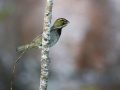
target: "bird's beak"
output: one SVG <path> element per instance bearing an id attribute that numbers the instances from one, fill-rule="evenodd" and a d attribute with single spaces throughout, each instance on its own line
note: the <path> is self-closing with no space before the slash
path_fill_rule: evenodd
<path id="1" fill-rule="evenodd" d="M 67 24 L 69 24 L 70 23 L 67 19 Z"/>

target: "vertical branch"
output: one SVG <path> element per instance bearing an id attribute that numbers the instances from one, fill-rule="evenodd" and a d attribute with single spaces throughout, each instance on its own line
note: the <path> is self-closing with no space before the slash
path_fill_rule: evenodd
<path id="1" fill-rule="evenodd" d="M 47 86 L 49 71 L 49 61 L 50 63 L 49 58 L 49 47 L 50 33 L 50 27 L 51 23 L 52 13 L 53 0 L 46 0 L 46 6 L 44 18 L 44 25 L 43 29 L 42 44 L 41 59 L 41 72 L 40 81 L 40 85 L 39 90 L 47 90 Z"/>

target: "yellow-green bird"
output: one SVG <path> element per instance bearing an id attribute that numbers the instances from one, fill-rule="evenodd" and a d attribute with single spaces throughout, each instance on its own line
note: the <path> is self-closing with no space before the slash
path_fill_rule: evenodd
<path id="1" fill-rule="evenodd" d="M 64 18 L 60 18 L 58 19 L 57 19 L 53 25 L 50 30 L 50 41 L 49 46 L 52 47 L 55 43 L 56 45 L 56 43 L 59 39 L 61 35 L 62 29 L 63 27 L 68 26 L 66 25 L 70 22 Z M 40 35 L 34 39 L 32 43 L 21 46 L 20 46 L 15 50 L 19 51 L 22 51 L 26 49 L 37 48 L 41 48 L 42 44 L 42 34 Z"/>

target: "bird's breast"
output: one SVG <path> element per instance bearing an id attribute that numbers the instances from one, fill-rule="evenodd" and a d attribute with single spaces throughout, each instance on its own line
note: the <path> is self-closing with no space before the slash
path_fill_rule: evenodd
<path id="1" fill-rule="evenodd" d="M 59 33 L 56 31 L 52 31 L 50 34 L 50 43 L 49 44 L 51 48 L 54 44 L 56 44 L 60 37 Z"/>

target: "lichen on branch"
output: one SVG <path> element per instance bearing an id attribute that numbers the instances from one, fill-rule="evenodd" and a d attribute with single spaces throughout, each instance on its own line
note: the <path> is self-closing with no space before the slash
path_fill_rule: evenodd
<path id="1" fill-rule="evenodd" d="M 47 90 L 47 86 L 49 71 L 49 61 L 50 63 L 49 58 L 49 47 L 50 49 L 49 45 L 50 35 L 50 30 L 51 24 L 52 14 L 53 0 L 46 0 L 46 5 L 44 19 L 44 24 L 42 38 L 42 44 L 41 57 L 41 61 L 40 59 L 41 63 L 41 72 L 40 81 L 40 85 L 39 90 Z"/>

